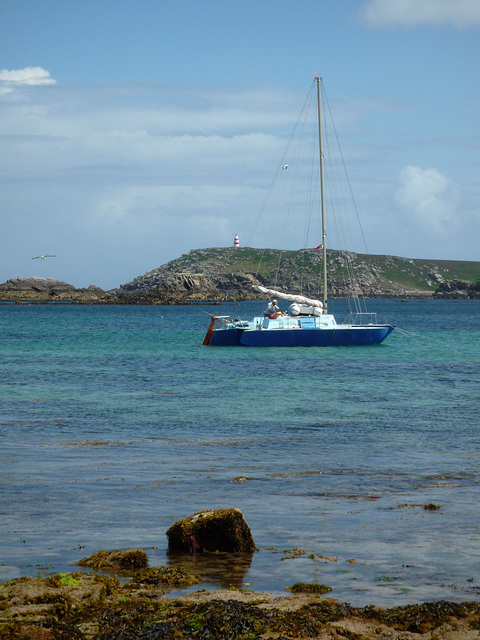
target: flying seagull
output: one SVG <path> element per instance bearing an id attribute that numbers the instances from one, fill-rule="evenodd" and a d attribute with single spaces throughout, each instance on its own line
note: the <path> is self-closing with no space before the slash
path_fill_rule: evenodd
<path id="1" fill-rule="evenodd" d="M 282 170 L 284 170 L 288 169 L 288 164 L 286 164 L 282 166 Z"/>
<path id="2" fill-rule="evenodd" d="M 39 259 L 45 260 L 50 257 L 56 257 L 55 255 L 47 254 L 46 255 L 42 255 L 30 258 L 33 259 Z"/>

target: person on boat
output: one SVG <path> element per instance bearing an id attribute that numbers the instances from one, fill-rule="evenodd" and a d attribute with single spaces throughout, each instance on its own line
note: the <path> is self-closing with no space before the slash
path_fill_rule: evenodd
<path id="1" fill-rule="evenodd" d="M 267 307 L 264 313 L 265 316 L 272 319 L 276 318 L 279 314 L 283 315 L 280 308 L 278 307 L 276 299 L 272 299 L 272 301 L 268 303 Z"/>

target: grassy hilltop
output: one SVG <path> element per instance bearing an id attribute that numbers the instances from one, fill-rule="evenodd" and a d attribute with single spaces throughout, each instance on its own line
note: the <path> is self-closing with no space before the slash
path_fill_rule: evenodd
<path id="1" fill-rule="evenodd" d="M 229 247 L 196 249 L 122 286 L 125 292 L 138 293 L 152 291 L 168 278 L 175 275 L 200 274 L 212 282 L 219 291 L 233 295 L 248 293 L 247 288 L 251 289 L 252 276 L 263 284 L 292 291 L 302 291 L 306 294 L 317 295 L 321 287 L 323 265 L 322 252 L 311 249 L 295 251 Z M 441 283 L 459 280 L 474 284 L 480 277 L 480 262 L 441 260 L 410 259 L 393 256 L 358 254 L 345 251 L 327 250 L 327 263 L 329 295 L 335 297 L 349 296 L 353 288 L 365 295 L 379 297 L 413 296 L 422 297 L 433 295 Z M 249 281 L 241 280 L 246 276 L 251 276 Z"/>

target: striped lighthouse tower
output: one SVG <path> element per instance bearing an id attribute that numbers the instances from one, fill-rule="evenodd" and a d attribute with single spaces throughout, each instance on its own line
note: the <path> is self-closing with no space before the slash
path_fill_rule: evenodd
<path id="1" fill-rule="evenodd" d="M 237 234 L 236 233 L 234 240 L 234 246 L 235 248 L 239 248 L 239 239 Z"/>

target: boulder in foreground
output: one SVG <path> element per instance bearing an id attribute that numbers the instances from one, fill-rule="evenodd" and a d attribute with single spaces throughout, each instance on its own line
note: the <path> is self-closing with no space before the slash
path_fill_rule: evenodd
<path id="1" fill-rule="evenodd" d="M 181 553 L 194 554 L 206 552 L 252 552 L 256 550 L 255 544 L 249 527 L 240 510 L 236 508 L 215 510 L 203 510 L 175 523 L 167 531 L 169 553 Z"/>

